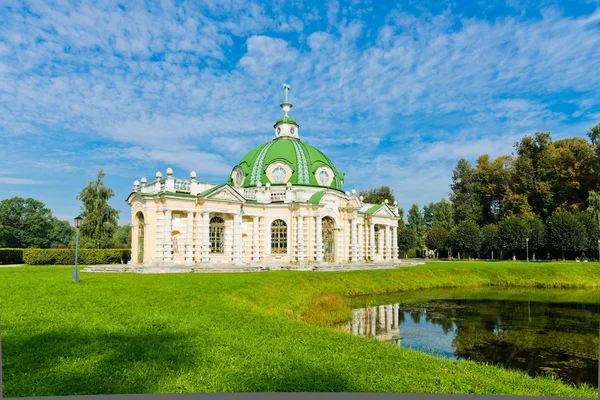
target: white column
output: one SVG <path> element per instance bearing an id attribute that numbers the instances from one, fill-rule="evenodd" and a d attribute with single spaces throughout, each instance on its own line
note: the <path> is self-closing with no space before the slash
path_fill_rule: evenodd
<path id="1" fill-rule="evenodd" d="M 394 328 L 398 328 L 399 324 L 399 304 L 394 304 L 393 307 L 394 316 L 393 321 L 393 326 Z"/>
<path id="2" fill-rule="evenodd" d="M 157 226 L 156 235 L 156 252 L 155 257 L 158 262 L 163 261 L 164 255 L 164 213 L 157 210 L 156 215 L 156 228 Z"/>
<path id="3" fill-rule="evenodd" d="M 252 249 L 253 247 L 253 255 L 252 260 L 254 261 L 258 261 L 260 260 L 259 249 L 259 217 L 254 215 L 253 220 L 253 239 L 252 237 L 253 244 Z"/>
<path id="4" fill-rule="evenodd" d="M 202 257 L 202 241 L 203 213 L 199 212 L 195 212 L 195 220 L 193 232 L 194 242 L 194 255 L 193 259 L 195 263 L 200 262 Z"/>
<path id="5" fill-rule="evenodd" d="M 305 262 L 304 239 L 304 217 L 301 215 L 297 215 L 297 222 L 297 258 L 298 262 Z"/>
<path id="6" fill-rule="evenodd" d="M 393 260 L 397 260 L 399 259 L 398 248 L 397 226 L 392 226 L 392 258 Z"/>
<path id="7" fill-rule="evenodd" d="M 384 326 L 385 324 L 385 306 L 381 305 L 379 307 L 378 305 L 379 320 L 379 324 L 380 326 Z"/>
<path id="8" fill-rule="evenodd" d="M 374 336 L 376 335 L 376 321 L 377 311 L 377 307 L 371 307 L 371 316 L 370 314 L 371 320 L 371 335 Z"/>
<path id="9" fill-rule="evenodd" d="M 320 216 L 316 216 L 316 222 L 315 227 L 316 225 L 315 234 L 315 244 L 316 242 L 315 248 L 316 262 L 322 262 L 323 260 L 323 253 L 322 230 L 322 217 Z"/>
<path id="10" fill-rule="evenodd" d="M 187 212 L 186 247 L 186 264 L 193 264 L 193 258 L 194 240 L 193 236 L 194 230 L 194 212 Z"/>
<path id="11" fill-rule="evenodd" d="M 358 230 L 358 246 L 357 253 L 358 259 L 359 261 L 363 261 L 365 260 L 364 251 L 364 226 L 363 222 L 359 222 L 357 230 Z"/>
<path id="12" fill-rule="evenodd" d="M 391 304 L 386 306 L 386 329 L 389 333 L 390 329 L 391 331 L 393 314 L 392 311 L 392 306 Z"/>
<path id="13" fill-rule="evenodd" d="M 359 311 L 359 321 L 360 319 L 359 328 L 359 333 L 360 335 L 364 335 L 365 333 L 365 323 L 364 325 L 365 317 L 365 309 L 363 308 L 362 307 Z"/>
<path id="14" fill-rule="evenodd" d="M 241 250 L 242 228 L 242 218 L 241 214 L 234 214 L 233 227 L 233 262 L 241 262 Z"/>
<path id="15" fill-rule="evenodd" d="M 165 210 L 164 227 L 164 257 L 163 255 L 164 262 L 172 262 L 172 252 L 171 254 L 172 246 L 172 239 L 171 235 L 172 229 L 171 230 L 172 220 L 172 214 L 171 210 Z"/>
<path id="16" fill-rule="evenodd" d="M 356 218 L 352 218 L 350 222 L 351 229 L 350 244 L 351 242 L 350 249 L 350 258 L 352 262 L 356 262 L 358 261 L 357 250 L 357 222 Z"/>
<path id="17" fill-rule="evenodd" d="M 358 309 L 353 309 L 352 312 L 352 334 L 354 335 L 358 335 L 359 311 Z"/>
<path id="18" fill-rule="evenodd" d="M 209 262 L 210 246 L 209 232 L 210 230 L 210 212 L 203 212 L 202 215 L 203 215 L 202 236 L 202 262 Z"/>
<path id="19" fill-rule="evenodd" d="M 370 242 L 370 258 L 371 260 L 375 260 L 375 251 L 376 253 L 375 244 L 375 225 L 371 219 L 369 226 Z"/>

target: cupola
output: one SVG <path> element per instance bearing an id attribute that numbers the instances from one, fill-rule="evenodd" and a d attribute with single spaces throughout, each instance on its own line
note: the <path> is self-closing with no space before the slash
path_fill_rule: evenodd
<path id="1" fill-rule="evenodd" d="M 288 91 L 290 90 L 290 86 L 287 84 L 282 84 L 285 91 L 285 101 L 279 105 L 284 110 L 284 116 L 278 119 L 274 125 L 275 131 L 275 138 L 285 137 L 290 138 L 299 139 L 299 126 L 295 120 L 291 117 L 288 114 L 293 105 L 288 102 Z"/>

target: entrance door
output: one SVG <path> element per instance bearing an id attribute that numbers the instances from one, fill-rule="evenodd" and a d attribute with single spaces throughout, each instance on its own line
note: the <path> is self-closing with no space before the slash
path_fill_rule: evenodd
<path id="1" fill-rule="evenodd" d="M 138 221 L 138 247 L 137 262 L 141 264 L 144 260 L 144 218 L 142 214 L 140 214 Z"/>
<path id="2" fill-rule="evenodd" d="M 324 248 L 324 261 L 329 262 L 335 262 L 335 225 L 333 220 L 329 217 L 324 217 L 322 221 L 322 240 Z"/>

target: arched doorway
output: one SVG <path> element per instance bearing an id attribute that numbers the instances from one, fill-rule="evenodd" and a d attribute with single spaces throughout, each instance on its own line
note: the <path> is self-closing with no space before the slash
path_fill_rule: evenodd
<path id="1" fill-rule="evenodd" d="M 324 253 L 323 257 L 324 261 L 329 262 L 335 262 L 335 224 L 332 218 L 328 217 L 324 217 L 322 221 L 322 240 L 324 248 Z"/>
<path id="2" fill-rule="evenodd" d="M 138 228 L 137 241 L 137 263 L 142 264 L 144 261 L 144 227 L 145 223 L 144 222 L 144 216 L 140 211 L 137 215 L 137 224 Z"/>

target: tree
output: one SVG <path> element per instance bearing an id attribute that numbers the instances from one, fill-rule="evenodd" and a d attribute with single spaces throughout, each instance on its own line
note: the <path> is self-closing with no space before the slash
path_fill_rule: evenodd
<path id="1" fill-rule="evenodd" d="M 590 129 L 587 133 L 587 135 L 593 145 L 596 146 L 600 145 L 600 123 L 597 123 L 594 127 L 590 128 Z"/>
<path id="2" fill-rule="evenodd" d="M 407 228 L 415 233 L 416 238 L 418 247 L 422 248 L 424 243 L 425 224 L 425 220 L 417 204 L 413 204 L 409 210 L 407 220 Z"/>
<path id="3" fill-rule="evenodd" d="M 409 249 L 413 249 L 416 245 L 416 236 L 414 232 L 406 227 L 398 228 L 398 247 L 400 251 L 404 252 L 405 256 Z"/>
<path id="4" fill-rule="evenodd" d="M 395 200 L 392 190 L 387 186 L 383 186 L 379 188 L 374 188 L 359 192 L 359 196 L 363 196 L 363 202 L 373 204 L 383 204 L 386 199 L 389 201 L 389 204 L 393 204 Z"/>
<path id="5" fill-rule="evenodd" d="M 546 245 L 546 229 L 544 224 L 541 220 L 537 218 L 527 220 L 529 244 L 528 243 L 529 250 L 533 252 L 532 258 L 535 260 L 536 259 L 535 252 L 540 249 L 544 248 Z"/>
<path id="6" fill-rule="evenodd" d="M 68 221 L 61 221 L 53 217 L 52 222 L 52 227 L 49 233 L 49 237 L 50 241 L 52 247 L 67 247 L 71 241 L 75 234 L 74 228 L 70 224 Z"/>
<path id="7" fill-rule="evenodd" d="M 92 247 L 108 248 L 112 246 L 113 242 L 113 236 L 117 228 L 118 211 L 108 204 L 108 200 L 114 196 L 113 190 L 105 186 L 103 180 L 106 174 L 100 168 L 95 182 L 88 182 L 79 194 L 77 199 L 82 201 L 82 216 L 84 220 L 80 228 L 81 247 Z"/>
<path id="8" fill-rule="evenodd" d="M 26 248 L 30 247 L 43 248 L 47 248 L 51 245 L 50 234 L 53 224 L 53 218 L 50 210 L 40 201 L 30 198 L 25 199 L 18 197 L 14 197 L 0 201 L 0 247 L 19 248 Z"/>
<path id="9" fill-rule="evenodd" d="M 423 207 L 423 214 L 425 225 L 429 228 L 438 226 L 444 228 L 449 231 L 454 227 L 452 203 L 444 198 L 439 202 L 435 203 L 432 202 L 428 205 Z"/>
<path id="10" fill-rule="evenodd" d="M 468 254 L 469 258 L 471 258 L 471 253 L 477 252 L 480 250 L 482 242 L 482 235 L 479 226 L 473 220 L 466 220 L 461 222 L 453 229 L 451 239 L 454 246 L 458 251 L 465 252 Z"/>
<path id="11" fill-rule="evenodd" d="M 482 243 L 481 250 L 484 254 L 488 254 L 492 255 L 493 252 L 499 249 L 498 230 L 498 225 L 494 224 L 487 224 L 481 229 L 482 237 Z"/>
<path id="12" fill-rule="evenodd" d="M 551 157 L 550 145 L 552 141 L 550 133 L 546 132 L 536 132 L 533 137 L 527 136 L 515 144 L 515 148 L 517 156 L 513 163 L 514 168 L 512 172 L 513 190 L 518 194 L 524 195 L 532 209 L 533 214 L 541 217 L 544 221 L 552 211 L 553 200 L 552 183 L 552 176 L 554 169 L 552 155 Z"/>
<path id="13" fill-rule="evenodd" d="M 575 214 L 578 220 L 584 228 L 586 235 L 586 239 L 583 246 L 583 250 L 591 254 L 595 255 L 598 247 L 598 241 L 600 238 L 600 225 L 591 211 L 586 211 Z"/>
<path id="14" fill-rule="evenodd" d="M 483 224 L 490 223 L 496 223 L 501 215 L 503 210 L 503 199 L 504 199 L 510 174 L 508 169 L 511 160 L 511 156 L 502 156 L 497 158 L 491 163 L 489 155 L 485 154 L 477 158 L 477 164 L 473 174 L 473 178 L 474 182 L 473 189 L 481 206 L 481 215 Z"/>
<path id="15" fill-rule="evenodd" d="M 595 191 L 590 191 L 589 193 L 588 200 L 589 208 L 588 206 L 588 211 L 592 214 L 593 218 L 597 221 L 598 224 L 600 224 L 600 193 L 599 193 Z"/>
<path id="16" fill-rule="evenodd" d="M 453 206 L 454 216 L 454 222 L 457 223 L 467 220 L 478 222 L 482 219 L 482 208 L 477 197 L 475 189 L 475 178 L 473 169 L 468 161 L 464 159 L 460 159 L 453 173 L 450 197 Z"/>
<path id="17" fill-rule="evenodd" d="M 131 246 L 132 227 L 129 223 L 116 229 L 113 239 L 116 247 L 130 248 Z"/>
<path id="18" fill-rule="evenodd" d="M 434 250 L 437 253 L 441 250 L 446 249 L 450 243 L 450 232 L 445 228 L 441 226 L 434 226 L 427 231 L 425 238 L 425 243 L 428 249 Z M 436 253 L 436 259 L 437 255 Z"/>
<path id="19" fill-rule="evenodd" d="M 526 248 L 526 239 L 529 234 L 529 227 L 524 219 L 514 216 L 510 216 L 501 221 L 498 226 L 498 241 L 501 249 L 503 250 L 512 252 L 513 256 L 513 260 L 516 260 L 516 251 Z"/>
<path id="20" fill-rule="evenodd" d="M 586 232 L 585 228 L 582 224 L 573 214 L 566 212 L 555 212 L 546 220 L 549 243 L 553 248 L 561 251 L 561 258 L 564 259 L 564 251 L 581 251 L 585 249 L 586 236 Z"/>

